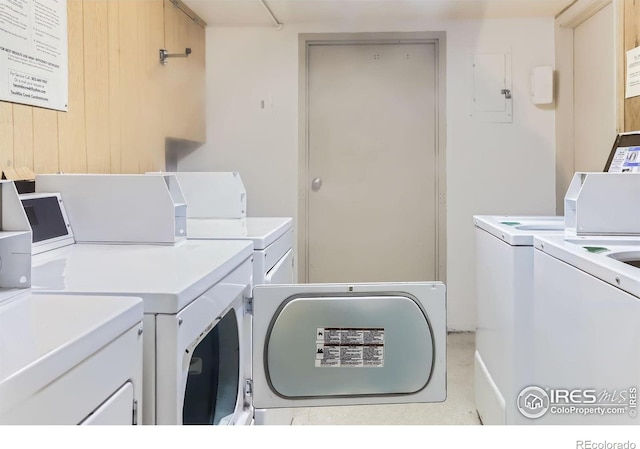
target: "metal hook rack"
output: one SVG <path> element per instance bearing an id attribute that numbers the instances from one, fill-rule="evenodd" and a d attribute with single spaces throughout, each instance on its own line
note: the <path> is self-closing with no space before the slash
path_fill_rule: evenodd
<path id="1" fill-rule="evenodd" d="M 177 53 L 171 54 L 165 49 L 160 49 L 159 52 L 160 63 L 164 65 L 168 64 L 167 63 L 167 59 L 173 57 L 188 57 L 191 52 L 191 48 L 186 48 L 184 54 L 180 53 Z"/>

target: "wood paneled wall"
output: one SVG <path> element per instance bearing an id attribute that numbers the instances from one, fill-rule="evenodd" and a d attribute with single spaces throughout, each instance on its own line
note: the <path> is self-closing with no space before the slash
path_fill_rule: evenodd
<path id="1" fill-rule="evenodd" d="M 205 29 L 167 0 L 68 0 L 69 90 L 68 113 L 0 101 L 0 166 L 28 167 L 37 173 L 67 172 L 72 173 L 139 173 L 164 169 L 165 138 L 170 137 L 205 142 Z M 171 53 L 181 53 L 189 46 L 193 51 L 188 58 L 171 58 L 165 66 L 159 63 L 159 49 L 165 48 Z"/>
<path id="2" fill-rule="evenodd" d="M 624 0 L 624 18 L 623 22 L 624 34 L 624 51 L 625 53 L 621 59 L 623 64 L 624 78 L 619 81 L 623 83 L 626 81 L 626 51 L 634 48 L 640 46 L 640 1 L 630 0 Z M 618 92 L 622 97 L 620 101 L 624 103 L 624 131 L 635 131 L 640 130 L 640 97 L 634 97 L 627 99 L 624 98 L 624 87 Z"/>
<path id="3" fill-rule="evenodd" d="M 178 136 L 191 136 L 191 140 L 205 142 L 205 115 L 198 112 L 205 110 L 205 96 L 201 90 L 191 88 L 195 86 L 205 86 L 205 57 L 192 57 L 192 55 L 205 55 L 205 28 L 194 26 L 191 19 L 176 8 L 165 7 L 165 41 L 168 49 L 172 52 L 184 52 L 187 47 L 192 49 L 192 54 L 186 59 L 170 59 L 167 64 L 173 66 L 167 71 L 168 81 L 167 98 L 174 107 L 167 111 L 169 115 L 168 129 L 171 135 Z"/>

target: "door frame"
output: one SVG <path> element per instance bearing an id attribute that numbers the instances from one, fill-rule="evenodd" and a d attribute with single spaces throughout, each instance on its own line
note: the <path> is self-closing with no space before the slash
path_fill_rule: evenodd
<path id="1" fill-rule="evenodd" d="M 446 282 L 446 133 L 446 32 L 382 32 L 378 33 L 316 33 L 299 35 L 299 65 L 298 90 L 299 94 L 298 113 L 298 167 L 297 256 L 298 282 L 309 283 L 309 253 L 308 242 L 309 208 L 307 193 L 307 187 L 310 181 L 309 169 L 308 120 L 308 90 L 309 50 L 313 45 L 395 44 L 434 44 L 436 55 L 436 102 L 437 106 L 436 121 L 436 206 L 436 278 L 431 281 Z"/>
<path id="2" fill-rule="evenodd" d="M 555 20 L 555 54 L 554 93 L 556 109 L 556 134 L 555 138 L 556 150 L 556 213 L 564 216 L 564 196 L 575 172 L 574 117 L 574 42 L 574 30 L 613 2 L 614 28 L 615 32 L 614 41 L 615 64 L 614 87 L 616 95 L 616 133 L 624 132 L 624 86 L 625 82 L 624 55 L 624 6 L 620 0 L 577 0 L 558 15 Z"/>

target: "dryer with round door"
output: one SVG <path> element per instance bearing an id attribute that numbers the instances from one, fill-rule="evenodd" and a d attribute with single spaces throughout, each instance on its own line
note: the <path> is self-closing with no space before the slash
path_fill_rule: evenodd
<path id="1" fill-rule="evenodd" d="M 292 281 L 292 218 L 246 217 L 246 192 L 238 173 L 180 173 L 175 173 L 187 203 L 187 239 L 251 239 L 254 245 L 254 285 L 252 301 L 252 337 L 245 341 L 246 351 L 253 354 L 252 379 L 245 380 L 247 391 L 252 392 L 255 424 L 290 424 L 294 407 L 361 404 L 444 401 L 446 394 L 446 329 L 444 285 L 436 283 L 408 284 L 362 284 L 286 285 Z"/>
<path id="2" fill-rule="evenodd" d="M 287 284 L 293 282 L 293 219 L 288 217 L 247 217 L 247 193 L 238 172 L 178 172 L 173 174 L 178 180 L 187 205 L 187 239 L 192 240 L 247 240 L 253 242 L 253 285 L 274 284 Z M 293 414 L 291 410 L 280 409 L 276 411 L 256 410 L 255 419 L 257 424 L 292 424 Z"/>
<path id="3" fill-rule="evenodd" d="M 142 298 L 144 306 L 144 363 L 143 424 L 240 424 L 252 422 L 252 412 L 238 392 L 238 378 L 248 378 L 249 361 L 242 360 L 239 344 L 247 316 L 244 309 L 251 292 L 252 244 L 246 241 L 187 241 L 184 236 L 184 212 L 175 180 L 170 177 L 152 177 L 141 175 L 38 175 L 36 179 L 37 194 L 22 195 L 22 203 L 32 224 L 34 237 L 33 276 L 33 292 L 63 295 L 134 296 Z"/>
<path id="4" fill-rule="evenodd" d="M 474 216 L 476 234 L 476 286 L 477 316 L 475 366 L 475 402 L 478 413 L 483 424 L 525 424 L 529 421 L 519 413 L 516 406 L 517 397 L 522 388 L 530 385 L 532 380 L 533 324 L 533 239 L 535 235 L 560 234 L 564 233 L 564 217 L 550 216 Z"/>
<path id="5" fill-rule="evenodd" d="M 446 298 L 444 285 L 439 283 L 343 285 L 286 285 L 258 286 L 251 290 L 251 243 L 238 241 L 184 241 L 175 245 L 121 245 L 75 244 L 35 256 L 34 284 L 43 290 L 71 293 L 139 291 L 145 303 L 145 326 L 156 337 L 150 347 L 145 345 L 145 377 L 153 380 L 150 397 L 155 399 L 156 423 L 242 424 L 255 422 L 254 411 L 311 406 L 382 403 L 438 402 L 446 399 Z M 83 198 L 92 187 L 82 184 L 84 177 L 51 174 L 46 182 L 36 179 L 38 189 L 55 187 L 63 191 L 60 199 L 70 198 L 75 209 L 89 201 L 97 214 L 105 208 L 94 207 L 100 196 L 134 191 L 123 176 L 96 189 L 92 198 Z M 243 327 L 248 322 L 253 324 L 253 333 Z M 129 226 L 120 226 L 120 232 L 126 232 Z M 118 201 L 129 201 L 124 193 Z M 229 273 L 229 267 L 235 264 L 237 268 Z M 232 247 L 237 255 L 229 256 Z"/>

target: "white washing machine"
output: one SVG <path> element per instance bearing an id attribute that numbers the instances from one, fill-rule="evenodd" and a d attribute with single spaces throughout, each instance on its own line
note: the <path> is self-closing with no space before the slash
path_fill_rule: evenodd
<path id="1" fill-rule="evenodd" d="M 28 289 L 18 291 L 4 291 L 0 296 L 0 424 L 61 425 L 129 425 L 138 423 L 142 398 L 142 329 L 143 306 L 141 298 L 127 297 L 102 297 L 43 295 L 35 295 Z"/>
<path id="2" fill-rule="evenodd" d="M 534 241 L 534 386 L 521 394 L 518 406 L 529 419 L 541 424 L 640 424 L 637 414 L 637 389 L 640 382 L 640 362 L 637 355 L 640 350 L 640 334 L 637 329 L 640 318 L 640 218 L 635 205 L 640 194 L 640 173 L 576 173 L 565 196 L 565 236 L 535 236 Z"/>
<path id="3" fill-rule="evenodd" d="M 542 399 L 538 407 L 526 410 L 537 424 L 640 424 L 637 414 L 637 390 L 640 386 L 640 331 L 638 327 L 640 320 L 640 238 L 576 237 L 539 237 L 535 238 L 534 284 L 535 304 L 534 317 L 535 323 L 534 384 L 547 394 L 533 392 Z"/>
<path id="4" fill-rule="evenodd" d="M 517 397 L 522 388 L 531 385 L 533 368 L 530 356 L 533 350 L 533 238 L 539 234 L 560 234 L 564 232 L 564 217 L 500 216 L 474 216 L 476 231 L 476 252 L 477 318 L 475 364 L 475 402 L 478 413 L 483 424 L 525 424 L 529 422 L 516 408 Z"/>
<path id="5" fill-rule="evenodd" d="M 92 243 L 75 243 L 34 256 L 33 284 L 39 291 L 71 294 L 134 295 L 144 298 L 146 334 L 156 338 L 145 338 L 145 368 L 144 420 L 149 423 L 242 424 L 253 422 L 254 409 L 261 410 L 315 406 L 382 403 L 438 402 L 446 399 L 446 297 L 443 283 L 301 285 L 258 286 L 251 292 L 251 241 L 181 241 L 173 245 L 108 245 Z M 128 185 L 127 178 L 140 178 L 134 175 L 88 177 L 68 175 L 52 175 L 36 178 L 36 189 L 62 189 L 62 201 L 71 198 L 76 218 L 85 210 L 81 204 L 89 202 L 96 214 L 101 213 L 99 196 L 108 196 L 112 204 L 133 201 L 125 193 L 143 192 Z M 138 218 L 118 216 L 116 233 L 125 231 L 128 225 L 135 226 Z M 48 221 L 32 205 L 30 216 L 42 224 Z M 144 204 L 158 204 L 145 193 Z M 132 214 L 137 214 L 135 207 L 124 207 Z M 102 186 L 82 185 L 89 180 Z M 246 322 L 252 323 L 253 332 L 247 331 Z M 90 189 L 94 197 L 85 198 Z"/>

